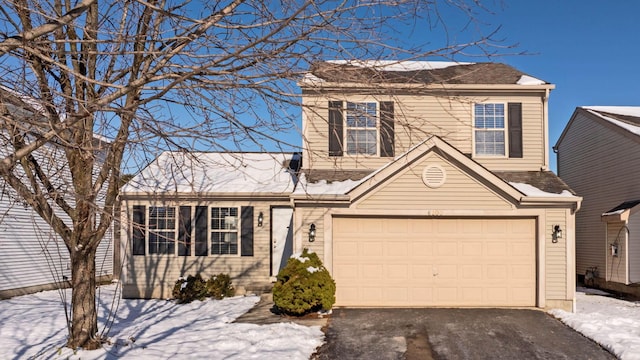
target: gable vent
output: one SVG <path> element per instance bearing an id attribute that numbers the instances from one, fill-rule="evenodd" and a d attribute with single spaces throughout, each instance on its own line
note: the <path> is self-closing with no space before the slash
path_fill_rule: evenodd
<path id="1" fill-rule="evenodd" d="M 428 187 L 433 188 L 437 188 L 441 186 L 445 183 L 446 179 L 446 173 L 444 169 L 440 166 L 436 164 L 431 164 L 426 167 L 423 172 L 422 177 L 423 181 Z"/>

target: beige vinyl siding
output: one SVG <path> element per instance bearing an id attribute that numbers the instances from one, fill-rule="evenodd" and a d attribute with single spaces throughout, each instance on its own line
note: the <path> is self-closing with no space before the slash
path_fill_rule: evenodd
<path id="1" fill-rule="evenodd" d="M 169 298 L 174 284 L 178 278 L 200 273 L 204 278 L 220 273 L 225 273 L 230 275 L 235 286 L 244 286 L 249 288 L 256 284 L 263 286 L 270 283 L 271 242 L 270 235 L 270 205 L 287 205 L 287 203 L 236 201 L 225 201 L 165 203 L 137 202 L 126 203 L 129 213 L 134 205 L 145 205 L 148 212 L 148 206 L 189 206 L 232 207 L 253 206 L 254 235 L 253 240 L 254 256 L 224 255 L 194 256 L 193 246 L 191 256 L 186 256 L 155 254 L 149 254 L 147 247 L 145 251 L 146 255 L 131 256 L 131 225 L 127 226 L 128 231 L 122 231 L 123 244 L 126 252 L 125 267 L 123 274 L 123 282 L 125 286 L 125 297 L 138 297 Z M 258 227 L 257 218 L 260 211 L 265 215 L 263 227 Z M 238 248 L 241 248 L 240 225 L 238 235 Z M 209 239 L 208 246 L 210 252 L 211 243 Z M 207 222 L 211 221 L 209 212 Z M 192 246 L 195 240 L 192 234 Z M 194 225 L 191 231 L 195 231 Z"/>
<path id="2" fill-rule="evenodd" d="M 628 224 L 629 230 L 629 237 L 627 242 L 629 267 L 629 283 L 636 283 L 640 282 L 640 212 L 636 212 L 631 214 Z"/>
<path id="3" fill-rule="evenodd" d="M 605 224 L 601 219 L 601 214 L 627 200 L 634 200 L 640 197 L 640 157 L 640 143 L 603 124 L 588 117 L 579 110 L 558 147 L 558 174 L 578 195 L 584 198 L 581 208 L 576 214 L 576 273 L 584 275 L 587 268 L 597 266 L 602 278 L 605 273 Z"/>
<path id="4" fill-rule="evenodd" d="M 467 210 L 494 210 L 511 208 L 511 204 L 468 175 L 446 161 L 436 154 L 431 153 L 415 165 L 404 170 L 393 179 L 356 203 L 355 207 L 359 209 L 399 209 L 446 210 L 458 209 Z M 429 188 L 423 181 L 422 176 L 424 168 L 434 164 L 439 166 L 446 172 L 446 179 L 443 185 L 437 188 Z"/>
<path id="5" fill-rule="evenodd" d="M 355 95 L 331 98 L 306 94 L 303 98 L 304 107 L 303 118 L 304 145 L 305 149 L 303 163 L 305 168 L 320 169 L 336 168 L 349 169 L 377 169 L 392 159 L 373 156 L 354 156 L 328 157 L 328 146 L 327 101 L 332 100 L 345 100 L 358 102 L 375 101 L 394 101 L 395 137 L 395 156 L 400 155 L 421 141 L 432 135 L 439 136 L 465 154 L 473 154 L 473 103 L 477 102 L 522 103 L 523 137 L 523 159 L 497 158 L 473 158 L 491 170 L 539 170 L 544 162 L 545 150 L 544 145 L 543 112 L 542 100 L 540 96 L 530 96 L 514 94 L 478 96 L 452 96 L 448 97 L 428 95 L 421 96 L 411 95 L 382 96 L 378 97 Z"/>
<path id="6" fill-rule="evenodd" d="M 567 299 L 567 271 L 572 271 L 567 269 L 567 239 L 569 236 L 567 222 L 567 211 L 564 209 L 551 209 L 546 211 L 546 224 L 544 237 L 546 245 L 545 250 L 546 295 L 546 299 Z M 563 237 L 558 239 L 557 243 L 552 243 L 552 236 L 554 225 L 559 225 L 563 232 Z"/>
<path id="7" fill-rule="evenodd" d="M 295 211 L 297 216 L 298 222 L 293 225 L 297 228 L 295 233 L 301 234 L 301 240 L 300 238 L 301 247 L 299 250 L 306 248 L 316 253 L 322 261 L 325 261 L 325 241 L 324 243 L 326 227 L 324 222 L 325 214 L 328 214 L 329 208 L 321 207 L 296 207 Z M 316 237 L 314 242 L 309 242 L 309 228 L 312 223 L 316 225 Z M 294 252 L 296 251 L 294 247 Z"/>
<path id="8" fill-rule="evenodd" d="M 606 280 L 609 281 L 627 284 L 628 283 L 627 272 L 627 258 L 628 254 L 627 243 L 627 234 L 624 222 L 608 222 L 606 225 L 606 231 L 607 237 L 604 246 L 607 267 L 604 273 Z M 613 256 L 611 253 L 611 244 L 617 244 L 618 248 L 618 256 Z M 601 277 L 604 272 L 600 272 Z"/>

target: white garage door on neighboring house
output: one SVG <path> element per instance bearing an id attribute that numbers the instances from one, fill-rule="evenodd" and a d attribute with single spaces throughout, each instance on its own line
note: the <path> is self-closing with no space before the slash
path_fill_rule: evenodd
<path id="1" fill-rule="evenodd" d="M 536 219 L 509 218 L 505 219 L 393 218 L 378 218 L 334 217 L 333 222 L 333 275 L 337 285 L 336 306 L 372 307 L 383 306 L 409 307 L 428 306 L 536 306 Z"/>

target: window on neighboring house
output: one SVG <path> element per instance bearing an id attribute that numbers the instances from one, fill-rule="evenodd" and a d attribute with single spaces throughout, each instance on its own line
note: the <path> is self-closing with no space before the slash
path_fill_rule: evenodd
<path id="1" fill-rule="evenodd" d="M 149 207 L 149 254 L 175 254 L 176 221 L 176 216 L 175 207 Z"/>
<path id="2" fill-rule="evenodd" d="M 505 156 L 506 133 L 505 124 L 505 104 L 499 103 L 488 103 L 484 104 L 475 104 L 474 109 L 474 126 L 475 148 L 475 155 L 480 156 Z"/>
<path id="3" fill-rule="evenodd" d="M 373 155 L 377 155 L 377 140 L 378 136 L 377 129 L 377 103 L 373 102 L 365 102 L 359 103 L 351 102 L 347 102 L 346 113 L 346 152 L 351 155 L 360 154 Z"/>
<path id="4" fill-rule="evenodd" d="M 211 209 L 211 254 L 219 255 L 230 254 L 238 254 L 238 208 L 232 207 L 215 207 Z"/>

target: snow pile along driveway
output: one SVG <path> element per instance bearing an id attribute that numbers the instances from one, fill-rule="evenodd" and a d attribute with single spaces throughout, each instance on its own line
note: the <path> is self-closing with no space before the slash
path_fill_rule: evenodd
<path id="1" fill-rule="evenodd" d="M 640 359 L 640 303 L 621 300 L 606 296 L 606 293 L 590 289 L 578 288 L 577 297 L 577 308 L 575 314 L 560 310 L 553 310 L 549 312 L 568 325 L 599 344 L 623 360 Z"/>
<path id="2" fill-rule="evenodd" d="M 83 359 L 191 359 L 196 358 L 225 359 L 260 359 L 271 358 L 294 359 L 308 359 L 315 349 L 323 343 L 324 335 L 318 326 L 308 327 L 290 323 L 262 325 L 232 323 L 235 319 L 249 310 L 260 300 L 258 296 L 237 297 L 220 300 L 195 301 L 189 304 L 178 305 L 171 301 L 161 300 L 115 299 L 116 285 L 102 286 L 98 302 L 100 331 L 108 321 L 114 321 L 109 336 L 111 344 L 97 351 L 73 351 L 63 347 L 66 341 L 65 316 L 58 291 L 49 291 L 0 301 L 0 359 L 24 358 Z M 118 310 L 114 318 L 108 318 L 109 309 L 119 302 Z M 70 291 L 66 290 L 62 292 L 70 302 Z"/>

